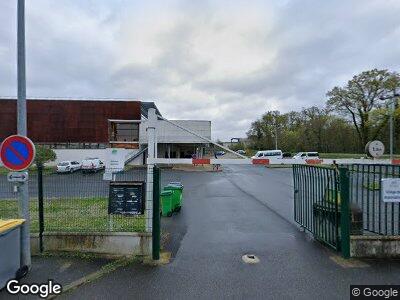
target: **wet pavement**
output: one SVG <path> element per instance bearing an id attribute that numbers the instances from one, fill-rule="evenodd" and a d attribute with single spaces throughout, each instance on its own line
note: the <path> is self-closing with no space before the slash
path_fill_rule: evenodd
<path id="1" fill-rule="evenodd" d="M 46 283 L 51 279 L 55 285 L 57 283 L 65 287 L 89 275 L 97 272 L 107 265 L 113 262 L 113 260 L 88 256 L 90 255 L 81 255 L 74 257 L 70 254 L 64 254 L 66 255 L 46 256 L 34 256 L 32 259 L 32 267 L 27 276 L 21 279 L 21 284 L 30 283 Z M 8 293 L 5 286 L 0 292 L 0 299 L 19 298 L 27 299 L 25 298 L 38 299 L 38 297 L 33 295 L 27 296 L 13 296 Z"/>
<path id="2" fill-rule="evenodd" d="M 173 257 L 169 264 L 156 267 L 138 264 L 134 264 L 121 268 L 62 297 L 69 299 L 186 299 L 190 298 L 213 299 L 229 298 L 290 299 L 349 299 L 349 284 L 392 284 L 399 283 L 400 273 L 400 261 L 377 262 L 372 260 L 351 264 L 341 263 L 337 255 L 309 238 L 293 224 L 292 186 L 291 169 L 268 169 L 262 166 L 230 166 L 224 168 L 224 172 L 179 172 L 163 171 L 164 176 L 181 179 L 185 187 L 183 208 L 180 214 L 167 219 L 162 219 L 163 232 L 170 233 L 163 248 L 172 252 Z M 245 264 L 240 257 L 248 253 L 255 254 L 261 261 L 257 264 Z"/>

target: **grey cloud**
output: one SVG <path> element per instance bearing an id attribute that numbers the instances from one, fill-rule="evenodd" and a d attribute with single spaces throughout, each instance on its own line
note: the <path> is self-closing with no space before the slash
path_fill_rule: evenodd
<path id="1" fill-rule="evenodd" d="M 36 0 L 27 13 L 27 61 L 28 95 L 39 97 L 125 97 L 156 101 L 165 116 L 186 119 L 210 119 L 213 123 L 214 138 L 228 139 L 233 136 L 244 136 L 251 122 L 268 109 L 278 108 L 285 111 L 313 105 L 324 105 L 326 91 L 364 70 L 377 67 L 398 70 L 400 66 L 399 56 L 400 50 L 400 28 L 398 18 L 400 11 L 400 2 L 395 0 L 335 1 L 306 0 L 302 1 L 261 1 L 257 4 L 229 2 L 219 6 L 210 2 L 191 1 L 171 1 L 161 7 L 172 7 L 171 28 L 152 37 L 161 53 L 148 63 L 134 62 L 120 57 L 118 50 L 121 29 L 131 24 L 120 21 L 131 11 L 133 21 L 137 10 L 142 18 L 152 18 L 154 11 L 143 4 L 126 0 L 112 1 L 88 1 L 68 0 L 60 1 Z M 266 56 L 273 52 L 275 56 L 271 62 L 262 63 L 252 71 L 244 70 L 228 76 L 210 76 L 215 68 L 212 62 L 198 55 L 192 43 L 199 29 L 207 26 L 217 33 L 239 23 L 241 19 L 220 20 L 220 14 L 224 7 L 242 9 L 254 5 L 270 4 L 271 24 L 248 33 L 245 42 L 263 49 Z M 3 25 L 0 29 L 0 94 L 9 96 L 16 94 L 15 37 L 15 0 L 5 0 L 0 3 L 0 17 Z M 241 57 L 243 62 L 252 57 Z M 131 47 L 147 46 L 135 44 Z M 233 65 L 240 63 L 232 60 Z"/>

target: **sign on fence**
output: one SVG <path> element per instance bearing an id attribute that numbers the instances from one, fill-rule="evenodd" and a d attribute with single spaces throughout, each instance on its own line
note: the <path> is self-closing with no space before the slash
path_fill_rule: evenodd
<path id="1" fill-rule="evenodd" d="M 106 170 L 110 170 L 112 172 L 116 172 L 120 171 L 124 169 L 125 161 L 126 153 L 127 155 L 126 149 L 116 148 L 107 148 L 106 151 L 106 157 L 105 164 Z"/>
<path id="2" fill-rule="evenodd" d="M 385 202 L 400 202 L 400 178 L 385 178 L 381 180 L 381 184 L 382 200 Z"/>

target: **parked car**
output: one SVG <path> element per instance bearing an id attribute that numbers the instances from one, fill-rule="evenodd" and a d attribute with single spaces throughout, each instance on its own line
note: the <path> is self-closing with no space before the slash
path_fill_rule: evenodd
<path id="1" fill-rule="evenodd" d="M 282 159 L 283 157 L 282 151 L 280 150 L 265 150 L 261 151 L 258 151 L 252 158 L 252 159 L 261 158 L 275 158 Z"/>
<path id="2" fill-rule="evenodd" d="M 103 162 L 98 158 L 86 158 L 86 159 L 82 161 L 82 167 L 81 167 L 83 172 L 96 172 L 105 168 L 105 166 Z"/>
<path id="3" fill-rule="evenodd" d="M 293 159 L 319 159 L 319 153 L 317 152 L 300 152 L 293 156 Z"/>
<path id="4" fill-rule="evenodd" d="M 72 173 L 81 169 L 81 163 L 80 163 L 77 161 L 63 161 L 57 164 L 57 172 L 60 173 Z"/>
<path id="5" fill-rule="evenodd" d="M 246 153 L 246 151 L 244 150 L 238 150 L 236 151 L 238 154 L 245 155 Z"/>
<path id="6" fill-rule="evenodd" d="M 225 155 L 225 151 L 217 151 L 216 154 L 217 156 L 221 156 Z"/>

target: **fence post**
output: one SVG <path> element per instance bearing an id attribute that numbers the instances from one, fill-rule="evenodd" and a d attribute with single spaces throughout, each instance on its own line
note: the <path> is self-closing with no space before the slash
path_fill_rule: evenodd
<path id="1" fill-rule="evenodd" d="M 341 246 L 341 250 L 343 258 L 350 258 L 350 218 L 349 195 L 350 187 L 349 174 L 349 170 L 346 168 L 339 168 L 340 192 L 340 201 L 341 199 L 340 207 L 341 219 L 340 217 Z"/>
<path id="2" fill-rule="evenodd" d="M 160 171 L 159 167 L 155 166 L 154 165 L 153 174 L 153 218 L 152 229 L 153 227 L 152 238 L 152 256 L 153 260 L 159 260 L 160 256 L 160 203 L 159 199 L 160 195 Z"/>
<path id="3" fill-rule="evenodd" d="M 39 221 L 39 247 L 41 254 L 43 251 L 43 242 L 44 222 L 44 217 L 43 196 L 43 165 L 40 163 L 37 164 L 38 180 L 38 201 Z"/>

